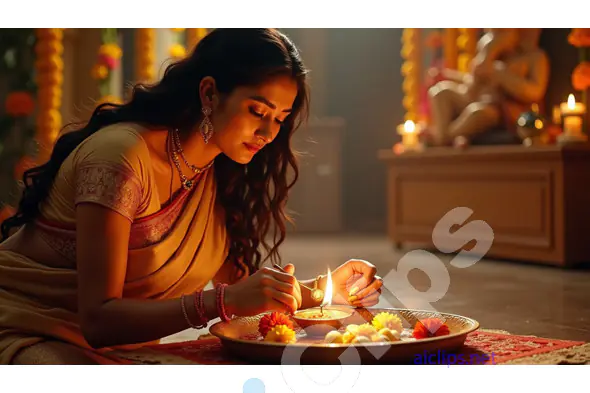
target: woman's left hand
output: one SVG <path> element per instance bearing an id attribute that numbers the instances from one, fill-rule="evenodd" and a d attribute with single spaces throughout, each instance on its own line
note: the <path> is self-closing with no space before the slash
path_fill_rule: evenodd
<path id="1" fill-rule="evenodd" d="M 356 307 L 369 307 L 377 304 L 381 293 L 381 288 L 383 283 L 382 278 L 376 275 L 377 270 L 375 266 L 368 262 L 363 260 L 352 259 L 344 263 L 331 273 L 333 283 L 334 297 L 331 304 L 352 305 Z"/>

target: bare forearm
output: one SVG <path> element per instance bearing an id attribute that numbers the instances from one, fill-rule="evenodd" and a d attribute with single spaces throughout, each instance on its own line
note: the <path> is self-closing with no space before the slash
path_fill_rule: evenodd
<path id="1" fill-rule="evenodd" d="M 157 340 L 184 330 L 190 327 L 183 313 L 181 298 L 166 300 L 150 300 L 116 299 L 107 302 L 84 322 L 84 330 L 86 338 L 93 347 L 106 347 L 142 343 Z M 208 320 L 217 318 L 215 290 L 204 291 L 205 310 Z M 198 317 L 194 305 L 194 295 L 184 297 L 186 313 L 193 324 L 198 322 Z"/>

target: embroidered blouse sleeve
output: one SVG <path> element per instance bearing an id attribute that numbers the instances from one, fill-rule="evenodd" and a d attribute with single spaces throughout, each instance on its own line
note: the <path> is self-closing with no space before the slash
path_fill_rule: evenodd
<path id="1" fill-rule="evenodd" d="M 144 188 L 147 147 L 141 138 L 134 132 L 125 129 L 105 131 L 105 135 L 97 135 L 78 151 L 76 166 L 75 204 L 86 203 L 95 203 L 106 207 L 133 221 L 138 212 L 145 203 L 145 195 Z"/>

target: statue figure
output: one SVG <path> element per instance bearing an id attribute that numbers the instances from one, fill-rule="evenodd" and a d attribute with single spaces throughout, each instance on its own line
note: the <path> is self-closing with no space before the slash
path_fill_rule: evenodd
<path id="1" fill-rule="evenodd" d="M 490 130 L 503 128 L 507 130 L 521 113 L 530 108 L 531 104 L 540 102 L 544 98 L 549 78 L 549 62 L 545 53 L 538 45 L 541 29 L 487 29 L 478 43 L 477 53 L 472 62 L 468 73 L 463 73 L 453 70 L 444 70 L 443 75 L 446 80 L 439 82 L 429 90 L 430 105 L 432 109 L 432 121 L 430 126 L 432 142 L 436 145 L 450 145 L 457 137 L 469 139 Z"/>

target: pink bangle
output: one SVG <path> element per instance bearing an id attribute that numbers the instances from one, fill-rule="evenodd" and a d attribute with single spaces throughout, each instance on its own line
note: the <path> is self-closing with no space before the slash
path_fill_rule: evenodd
<path id="1" fill-rule="evenodd" d="M 195 310 L 199 319 L 197 325 L 199 329 L 207 327 L 208 320 L 205 314 L 204 296 L 202 291 L 195 292 L 194 300 L 194 304 Z"/>
<path id="2" fill-rule="evenodd" d="M 227 284 L 219 283 L 216 287 L 217 310 L 220 318 L 223 322 L 228 322 L 232 319 L 226 314 L 224 303 L 225 287 L 227 287 Z"/>

